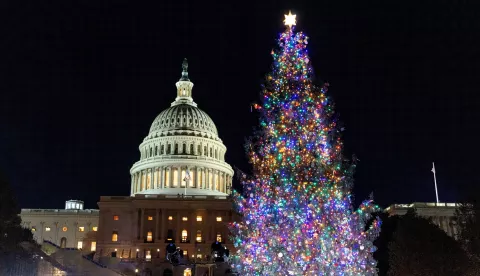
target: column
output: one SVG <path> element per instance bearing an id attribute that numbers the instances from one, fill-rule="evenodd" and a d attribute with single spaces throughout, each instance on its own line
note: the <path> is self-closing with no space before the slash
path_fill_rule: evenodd
<path id="1" fill-rule="evenodd" d="M 165 171 L 164 167 L 161 167 L 160 170 L 160 175 L 159 179 L 160 183 L 159 186 L 162 188 L 160 189 L 164 189 L 164 177 Z"/>
<path id="2" fill-rule="evenodd" d="M 143 207 L 141 210 L 140 224 L 141 222 L 140 227 L 140 238 L 142 241 L 143 242 L 144 238 L 145 240 L 144 225 L 144 214 L 145 210 Z"/>
<path id="3" fill-rule="evenodd" d="M 172 187 L 173 187 L 173 178 L 174 180 L 173 175 L 174 175 L 173 170 L 174 172 L 173 167 L 170 166 L 169 168 L 170 172 L 169 179 L 169 186 Z"/>
<path id="4" fill-rule="evenodd" d="M 177 179 L 178 177 L 177 182 L 178 180 L 177 184 L 178 182 L 178 188 L 183 188 L 181 187 L 182 179 L 182 167 L 178 167 L 177 170 Z"/>
<path id="5" fill-rule="evenodd" d="M 135 207 L 134 222 L 134 233 L 136 233 L 136 237 L 138 241 L 140 239 L 140 235 L 139 218 L 139 213 L 140 209 L 136 208 Z"/>
<path id="6" fill-rule="evenodd" d="M 205 169 L 205 176 L 206 180 L 205 183 L 206 183 L 205 185 L 206 189 L 210 189 L 210 182 L 209 184 L 210 176 L 210 169 Z"/>
<path id="7" fill-rule="evenodd" d="M 155 222 L 155 233 L 154 237 L 155 241 L 159 236 L 158 234 L 159 228 L 159 214 L 160 210 L 159 209 L 155 209 L 155 215 L 156 213 Z M 156 242 L 158 242 L 157 240 Z"/>
<path id="8" fill-rule="evenodd" d="M 154 178 L 155 174 L 154 176 L 155 172 L 155 168 L 156 167 L 150 169 L 150 187 L 151 189 L 155 189 L 155 183 L 154 179 L 155 180 Z"/>
<path id="9" fill-rule="evenodd" d="M 160 236 L 160 240 L 163 242 L 165 239 L 165 233 L 166 217 L 166 209 L 161 209 L 161 223 L 160 228 L 161 226 Z"/>
<path id="10" fill-rule="evenodd" d="M 191 211 L 190 214 L 190 221 L 191 219 L 190 226 L 190 230 L 189 228 L 190 234 L 190 243 L 195 243 L 196 239 L 195 234 L 196 236 L 196 227 L 195 227 L 197 222 L 196 221 L 195 215 L 195 211 Z M 196 255 L 196 252 L 193 253 Z"/>
<path id="11" fill-rule="evenodd" d="M 195 187 L 198 189 L 200 189 L 199 172 L 199 168 L 197 166 L 195 169 Z"/>
<path id="12" fill-rule="evenodd" d="M 135 174 L 131 175 L 131 195 L 134 194 L 134 175 Z"/>
<path id="13" fill-rule="evenodd" d="M 176 217 L 177 223 L 175 234 L 175 242 L 178 243 L 181 241 L 181 233 L 180 220 L 181 222 L 180 212 L 177 211 L 176 213 Z"/>
<path id="14" fill-rule="evenodd" d="M 136 172 L 136 191 L 137 193 L 140 192 L 140 181 L 139 172 Z"/>

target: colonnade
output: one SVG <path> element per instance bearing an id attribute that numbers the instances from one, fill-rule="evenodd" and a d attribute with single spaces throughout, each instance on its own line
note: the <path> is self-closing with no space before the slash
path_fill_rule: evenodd
<path id="1" fill-rule="evenodd" d="M 214 143 L 203 142 L 189 141 L 180 142 L 174 141 L 160 141 L 160 143 L 150 143 L 142 147 L 141 154 L 141 159 L 165 155 L 187 155 L 204 156 L 213 158 L 219 160 L 224 161 L 225 149 Z"/>
<path id="2" fill-rule="evenodd" d="M 136 172 L 131 177 L 131 194 L 133 194 L 147 190 L 177 188 L 188 188 L 205 189 L 225 193 L 229 193 L 229 187 L 231 186 L 232 176 L 223 171 L 201 167 L 173 166 L 165 166 L 159 167 L 151 168 Z"/>

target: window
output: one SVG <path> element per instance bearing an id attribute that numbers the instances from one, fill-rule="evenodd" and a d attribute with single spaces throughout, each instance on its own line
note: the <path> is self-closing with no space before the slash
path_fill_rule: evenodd
<path id="1" fill-rule="evenodd" d="M 197 222 L 201 222 L 203 220 L 202 216 L 197 216 L 196 218 Z"/>
<path id="2" fill-rule="evenodd" d="M 187 148 L 186 144 L 183 144 L 182 154 L 186 154 L 186 148 Z"/>
<path id="3" fill-rule="evenodd" d="M 216 241 L 221 242 L 222 242 L 222 237 L 221 233 L 217 233 L 216 237 Z"/>
<path id="4" fill-rule="evenodd" d="M 178 144 L 175 144 L 174 153 L 174 154 L 178 154 Z"/>
<path id="5" fill-rule="evenodd" d="M 173 220 L 173 216 L 168 216 L 168 220 L 172 221 Z"/>
<path id="6" fill-rule="evenodd" d="M 171 145 L 169 145 L 171 144 L 167 145 L 167 154 L 170 154 L 171 152 Z"/>
<path id="7" fill-rule="evenodd" d="M 197 233 L 196 238 L 196 242 L 200 242 L 198 243 L 202 242 L 202 235 L 201 230 L 198 230 Z"/>
<path id="8" fill-rule="evenodd" d="M 197 155 L 201 155 L 201 145 L 198 145 L 197 150 Z"/>
<path id="9" fill-rule="evenodd" d="M 172 229 L 168 229 L 167 234 L 167 239 L 168 241 L 172 241 L 173 239 L 173 235 L 174 237 L 173 231 Z"/>
<path id="10" fill-rule="evenodd" d="M 161 145 L 161 152 L 160 152 L 163 156 L 164 152 L 164 145 Z"/>
<path id="11" fill-rule="evenodd" d="M 78 241 L 77 245 L 77 249 L 81 250 L 83 247 L 83 241 Z"/>
<path id="12" fill-rule="evenodd" d="M 91 250 L 92 252 L 96 251 L 96 241 L 92 241 L 91 244 Z"/>
<path id="13" fill-rule="evenodd" d="M 185 230 L 182 230 L 182 242 L 187 242 L 188 238 L 188 234 L 187 230 L 183 229 Z"/>
<path id="14" fill-rule="evenodd" d="M 182 221 L 188 221 L 188 217 L 182 217 Z"/>
<path id="15" fill-rule="evenodd" d="M 117 242 L 118 240 L 118 232 L 117 231 L 113 231 L 112 234 L 112 240 L 113 242 Z"/>
<path id="16" fill-rule="evenodd" d="M 151 251 L 149 250 L 147 250 L 145 254 L 145 257 L 147 261 L 150 261 L 151 259 Z"/>
<path id="17" fill-rule="evenodd" d="M 85 229 L 84 226 L 80 226 L 78 229 L 79 232 L 84 232 Z"/>
<path id="18" fill-rule="evenodd" d="M 197 254 L 197 259 L 202 259 L 202 254 Z"/>
<path id="19" fill-rule="evenodd" d="M 190 146 L 190 154 L 193 155 L 194 153 L 194 146 L 192 143 Z"/>
<path id="20" fill-rule="evenodd" d="M 158 146 L 155 146 L 155 156 L 158 155 Z"/>
<path id="21" fill-rule="evenodd" d="M 93 225 L 92 230 L 96 232 L 97 230 L 98 232 L 98 227 L 96 226 L 94 226 Z"/>
<path id="22" fill-rule="evenodd" d="M 152 231 L 148 231 L 147 234 L 147 242 L 152 242 L 153 238 L 153 236 Z"/>
<path id="23" fill-rule="evenodd" d="M 187 250 L 183 250 L 183 254 L 185 258 L 188 258 L 188 251 Z"/>
<path id="24" fill-rule="evenodd" d="M 65 232 L 69 229 L 65 226 L 63 228 L 62 226 L 62 231 Z"/>
<path id="25" fill-rule="evenodd" d="M 114 215 L 113 218 L 113 220 L 118 221 L 119 220 L 119 216 L 118 215 Z"/>
<path id="26" fill-rule="evenodd" d="M 222 217 L 216 217 L 216 221 L 219 222 L 223 221 L 222 220 Z"/>
<path id="27" fill-rule="evenodd" d="M 47 232 L 48 232 L 52 229 L 50 227 L 46 227 L 45 230 Z"/>
<path id="28" fill-rule="evenodd" d="M 148 216 L 148 220 L 150 221 L 153 221 L 153 216 Z"/>
<path id="29" fill-rule="evenodd" d="M 36 227 L 35 226 L 31 228 L 31 231 L 34 232 L 36 231 Z"/>

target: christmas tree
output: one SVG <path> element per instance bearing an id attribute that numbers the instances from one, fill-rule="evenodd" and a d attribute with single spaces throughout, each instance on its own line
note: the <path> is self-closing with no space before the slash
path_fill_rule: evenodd
<path id="1" fill-rule="evenodd" d="M 313 70 L 307 52 L 308 38 L 301 32 L 295 32 L 295 15 L 290 14 L 285 17 L 286 28 L 278 40 L 279 48 L 271 52 L 274 60 L 271 73 L 267 75 L 266 83 L 262 92 L 262 104 L 254 106 L 260 113 L 260 127 L 247 144 L 247 151 L 254 170 L 252 176 L 243 175 L 244 195 L 234 194 L 235 207 L 241 216 L 240 221 L 232 224 L 233 242 L 238 251 L 232 266 L 243 275 L 376 275 L 376 263 L 372 256 L 375 249 L 372 243 L 380 231 L 380 219 L 371 220 L 371 213 L 379 210 L 372 200 L 367 200 L 355 211 L 352 206 L 352 189 L 356 158 L 347 161 L 342 155 L 341 129 L 331 99 L 326 95 L 328 83 L 318 87 L 313 84 Z"/>

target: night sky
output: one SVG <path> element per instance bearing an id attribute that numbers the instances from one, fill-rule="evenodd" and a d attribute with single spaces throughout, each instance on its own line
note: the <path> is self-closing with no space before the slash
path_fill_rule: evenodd
<path id="1" fill-rule="evenodd" d="M 153 119 L 175 99 L 175 83 L 180 77 L 182 59 L 189 58 L 189 77 L 194 84 L 193 98 L 212 118 L 227 149 L 226 162 L 247 172 L 251 170 L 242 145 L 258 122 L 258 114 L 250 111 L 251 104 L 259 100 L 260 85 L 272 62 L 270 52 L 284 28 L 282 21 L 289 9 L 297 15 L 297 30 L 302 30 L 310 37 L 309 51 L 317 78 L 330 83 L 329 92 L 346 127 L 344 134 L 346 155 L 356 154 L 360 160 L 355 178 L 355 193 L 357 202 L 374 192 L 376 201 L 382 205 L 435 200 L 432 165 L 435 160 L 440 200 L 457 201 L 462 191 L 479 185 L 478 169 L 480 121 L 480 9 L 470 1 L 427 0 L 423 1 L 221 1 L 217 2 L 201 1 L 62 1 L 0 1 L 0 168 L 10 179 L 22 208 L 63 208 L 65 199 L 84 199 L 87 208 L 95 208 L 101 195 L 130 195 L 129 169 L 139 158 L 138 146 L 147 134 Z"/>

